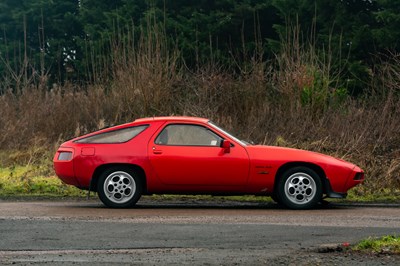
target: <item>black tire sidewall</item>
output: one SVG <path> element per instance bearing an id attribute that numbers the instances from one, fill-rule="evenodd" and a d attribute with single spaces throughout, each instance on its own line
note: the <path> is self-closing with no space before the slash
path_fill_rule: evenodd
<path id="1" fill-rule="evenodd" d="M 99 199 L 108 207 L 115 208 L 128 208 L 134 206 L 141 196 L 142 192 L 142 182 L 140 177 L 135 170 L 128 167 L 120 166 L 122 167 L 115 167 L 109 168 L 104 171 L 100 174 L 99 179 L 97 185 L 97 190 Z M 116 203 L 108 199 L 104 191 L 104 183 L 107 177 L 111 174 L 115 172 L 119 172 L 120 171 L 125 172 L 132 176 L 135 182 L 136 189 L 132 198 L 128 201 L 124 203 Z"/>
<path id="2" fill-rule="evenodd" d="M 279 178 L 278 182 L 277 191 L 276 195 L 279 200 L 279 203 L 290 209 L 296 209 L 300 210 L 305 209 L 309 209 L 315 207 L 322 198 L 322 184 L 321 179 L 316 172 L 307 167 L 299 166 L 297 167 L 291 168 L 284 172 L 284 174 Z M 316 185 L 316 192 L 314 198 L 305 204 L 297 204 L 293 202 L 288 199 L 285 193 L 285 184 L 289 177 L 296 173 L 304 173 L 312 177 Z"/>

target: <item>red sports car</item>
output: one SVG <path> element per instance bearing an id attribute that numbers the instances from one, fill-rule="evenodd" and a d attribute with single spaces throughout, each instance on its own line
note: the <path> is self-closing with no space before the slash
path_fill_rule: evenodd
<path id="1" fill-rule="evenodd" d="M 364 171 L 352 163 L 318 153 L 294 149 L 250 144 L 240 140 L 207 119 L 190 117 L 156 117 L 152 118 L 137 119 L 133 122 L 105 129 L 73 139 L 62 144 L 54 156 L 54 166 L 57 176 L 66 183 L 86 190 L 97 191 L 100 199 L 106 206 L 120 208 L 133 206 L 143 194 L 200 194 L 223 195 L 241 195 L 245 194 L 270 196 L 280 204 L 293 209 L 305 209 L 312 208 L 325 197 L 345 198 L 348 190 L 364 180 Z"/>

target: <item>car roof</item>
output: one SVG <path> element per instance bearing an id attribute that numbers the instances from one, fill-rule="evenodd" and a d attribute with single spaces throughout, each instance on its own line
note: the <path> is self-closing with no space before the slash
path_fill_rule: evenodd
<path id="1" fill-rule="evenodd" d="M 143 123 L 157 121 L 171 121 L 194 122 L 199 122 L 206 123 L 210 120 L 209 119 L 197 117 L 181 116 L 167 116 L 163 117 L 156 117 L 140 118 L 135 120 L 134 122 L 138 122 Z"/>

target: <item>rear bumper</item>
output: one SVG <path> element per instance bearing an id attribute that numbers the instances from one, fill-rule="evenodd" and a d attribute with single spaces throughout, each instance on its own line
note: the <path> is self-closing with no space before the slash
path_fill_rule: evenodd
<path id="1" fill-rule="evenodd" d="M 80 185 L 76 178 L 75 179 L 74 166 L 73 159 L 75 155 L 74 153 L 74 149 L 72 148 L 68 148 L 60 147 L 57 151 L 53 159 L 53 164 L 56 175 L 65 183 L 71 185 L 73 185 L 79 187 Z M 65 159 L 60 156 L 61 153 L 68 153 L 68 152 L 72 153 L 70 158 L 69 159 Z"/>

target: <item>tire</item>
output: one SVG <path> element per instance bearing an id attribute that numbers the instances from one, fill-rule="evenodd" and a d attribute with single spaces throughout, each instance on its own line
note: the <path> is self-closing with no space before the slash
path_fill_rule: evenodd
<path id="1" fill-rule="evenodd" d="M 98 195 L 100 199 L 106 206 L 114 208 L 126 208 L 134 206 L 141 196 L 143 188 L 141 178 L 139 174 L 135 171 L 127 167 L 114 167 L 105 170 L 100 176 L 98 182 L 97 187 Z"/>
<path id="2" fill-rule="evenodd" d="M 283 205 L 288 208 L 301 210 L 302 209 L 309 209 L 314 207 L 321 201 L 322 197 L 322 183 L 320 178 L 312 169 L 305 167 L 295 167 L 286 171 L 278 181 L 277 192 L 278 201 Z"/>

